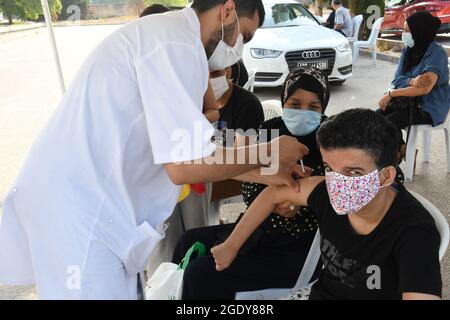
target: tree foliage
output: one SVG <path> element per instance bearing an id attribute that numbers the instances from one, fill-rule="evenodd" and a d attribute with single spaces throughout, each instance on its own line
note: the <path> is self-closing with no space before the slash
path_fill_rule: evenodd
<path id="1" fill-rule="evenodd" d="M 37 20 L 43 13 L 41 4 L 41 0 L 0 0 L 0 9 L 8 19 L 11 25 L 13 21 L 13 16 L 24 20 Z M 61 12 L 62 6 L 60 0 L 48 0 L 51 14 L 55 18 Z"/>

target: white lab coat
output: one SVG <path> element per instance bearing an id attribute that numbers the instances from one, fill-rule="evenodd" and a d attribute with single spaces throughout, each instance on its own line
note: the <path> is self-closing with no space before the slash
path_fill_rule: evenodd
<path id="1" fill-rule="evenodd" d="M 215 150 L 210 140 L 213 129 L 202 114 L 203 96 L 207 88 L 208 74 L 207 58 L 201 41 L 199 20 L 193 9 L 187 8 L 181 11 L 146 17 L 126 25 L 103 41 L 86 60 L 63 99 L 60 106 L 34 144 L 14 185 L 4 202 L 4 213 L 0 228 L 0 284 L 26 284 L 35 283 L 40 297 L 52 299 L 72 299 L 95 298 L 95 284 L 89 283 L 89 296 L 83 284 L 83 276 L 88 265 L 95 265 L 103 270 L 89 270 L 89 274 L 102 273 L 108 276 L 108 262 L 97 259 L 95 264 L 88 261 L 92 243 L 100 244 L 118 258 L 128 279 L 135 282 L 137 273 L 144 270 L 151 252 L 164 235 L 160 227 L 174 209 L 181 188 L 171 182 L 163 167 L 164 163 L 197 159 L 210 155 Z M 192 135 L 191 150 L 178 153 L 180 142 L 176 129 L 183 129 L 183 136 Z M 73 278 L 79 274 L 80 286 Z M 199 136 L 193 136 L 196 130 L 201 132 Z M 121 296 L 110 293 L 112 298 Z"/>

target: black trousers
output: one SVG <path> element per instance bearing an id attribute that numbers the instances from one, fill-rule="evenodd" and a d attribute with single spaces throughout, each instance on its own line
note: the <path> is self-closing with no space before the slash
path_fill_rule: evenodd
<path id="1" fill-rule="evenodd" d="M 297 239 L 293 239 L 288 242 L 275 236 L 268 235 L 255 247 L 244 255 L 238 255 L 230 267 L 220 272 L 216 271 L 213 257 L 209 253 L 211 248 L 220 242 L 217 236 L 225 231 L 231 231 L 234 225 L 222 225 L 196 229 L 186 232 L 180 240 L 174 252 L 173 263 L 180 263 L 186 251 L 197 241 L 202 242 L 207 248 L 207 256 L 195 259 L 189 265 L 185 271 L 182 300 L 233 300 L 236 292 L 260 290 L 268 288 L 290 288 L 294 286 L 305 261 L 315 234 L 314 232 L 305 232 Z"/>
<path id="2" fill-rule="evenodd" d="M 389 110 L 384 111 L 380 109 L 377 110 L 377 112 L 383 115 L 390 121 L 395 125 L 398 130 L 399 137 L 400 141 L 400 146 L 405 144 L 402 133 L 402 129 L 406 129 L 410 123 L 410 109 L 406 108 L 400 111 L 395 111 L 393 112 Z M 412 125 L 432 125 L 433 123 L 431 116 L 420 108 L 414 108 L 412 116 Z"/>

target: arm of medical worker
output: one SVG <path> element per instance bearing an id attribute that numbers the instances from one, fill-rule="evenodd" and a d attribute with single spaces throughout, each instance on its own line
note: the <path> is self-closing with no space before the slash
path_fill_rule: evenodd
<path id="1" fill-rule="evenodd" d="M 230 266 L 240 249 L 251 235 L 258 227 L 274 210 L 277 205 L 282 203 L 289 202 L 294 205 L 303 206 L 307 206 L 308 197 L 313 191 L 324 179 L 323 177 L 314 177 L 299 180 L 300 192 L 296 193 L 286 186 L 271 186 L 264 189 L 247 210 L 231 234 L 225 242 L 212 248 L 211 251 L 215 259 L 216 267 L 216 271 L 222 271 Z"/>
<path id="2" fill-rule="evenodd" d="M 213 155 L 200 161 L 184 163 L 173 163 L 165 164 L 165 169 L 171 180 L 177 185 L 221 181 L 239 176 L 258 168 L 265 166 L 271 165 L 275 176 L 286 185 L 297 191 L 299 190 L 298 184 L 293 177 L 293 172 L 298 172 L 301 177 L 297 162 L 309 153 L 309 149 L 305 146 L 301 144 L 293 137 L 283 136 L 273 140 L 267 144 L 261 144 L 237 148 L 218 148 Z M 267 153 L 270 163 L 265 163 L 268 159 L 264 158 Z M 250 182 L 259 182 L 255 181 L 250 180 Z M 223 161 L 216 161 L 223 159 Z"/>

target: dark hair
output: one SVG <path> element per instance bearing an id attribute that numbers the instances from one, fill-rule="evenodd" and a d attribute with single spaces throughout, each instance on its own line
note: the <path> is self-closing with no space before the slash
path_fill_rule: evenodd
<path id="1" fill-rule="evenodd" d="M 265 12 L 262 0 L 234 0 L 236 6 L 236 10 L 239 17 L 246 17 L 253 18 L 256 12 L 259 16 L 259 27 L 261 27 L 264 21 L 265 17 Z M 196 10 L 200 13 L 204 12 L 213 8 L 217 6 L 225 4 L 226 0 L 193 0 L 192 8 Z"/>
<path id="2" fill-rule="evenodd" d="M 332 3 L 336 5 L 342 5 L 342 1 L 340 0 L 333 0 Z"/>
<path id="3" fill-rule="evenodd" d="M 153 4 L 146 8 L 145 8 L 143 12 L 141 13 L 140 17 L 148 16 L 149 15 L 162 13 L 170 11 L 171 10 L 167 7 L 161 4 Z"/>
<path id="4" fill-rule="evenodd" d="M 397 164 L 396 160 L 398 149 L 398 140 L 399 142 L 398 132 L 394 125 L 381 115 L 373 111 L 366 109 L 352 109 L 331 117 L 322 124 L 317 133 L 317 140 L 319 145 L 325 150 L 354 148 L 366 151 L 369 155 L 373 157 L 378 169 L 380 169 Z"/>

